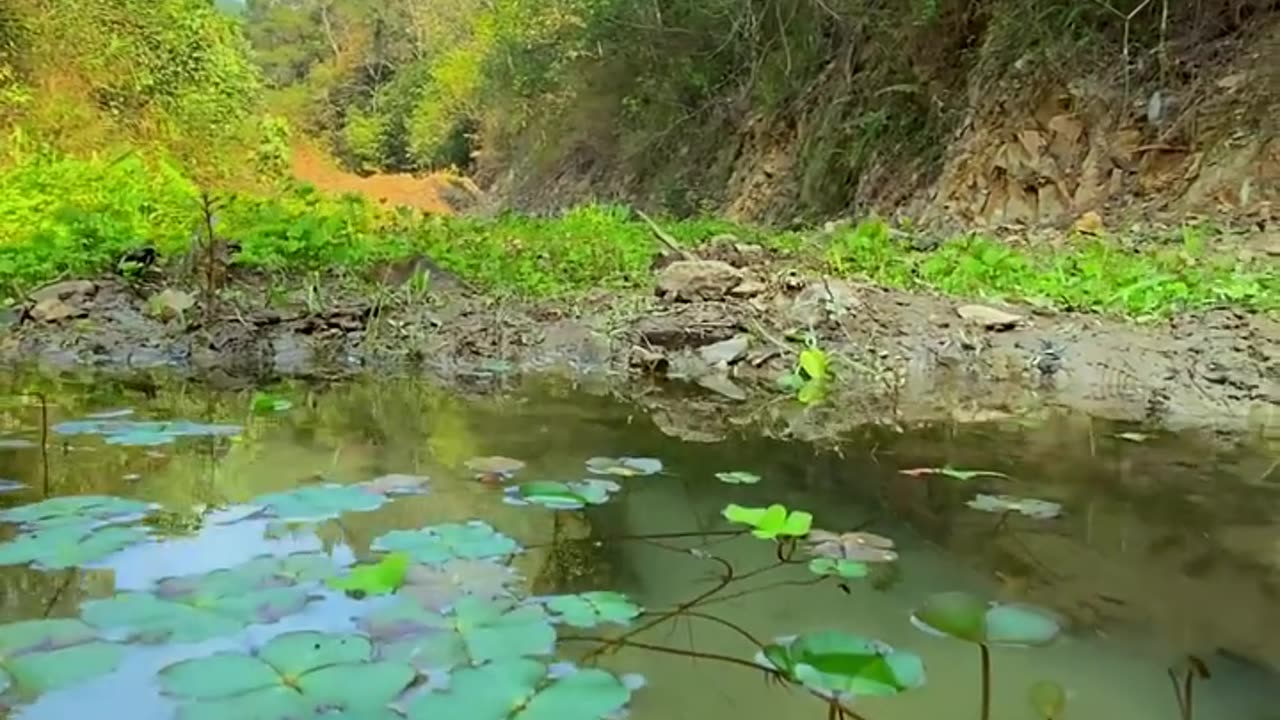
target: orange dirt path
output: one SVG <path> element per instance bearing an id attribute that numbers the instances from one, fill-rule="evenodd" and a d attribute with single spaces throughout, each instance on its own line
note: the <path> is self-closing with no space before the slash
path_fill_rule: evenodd
<path id="1" fill-rule="evenodd" d="M 357 193 L 372 201 L 393 206 L 405 206 L 436 214 L 453 214 L 453 210 L 440 194 L 450 185 L 443 175 L 433 174 L 422 177 L 404 173 L 380 174 L 364 177 L 343 169 L 322 151 L 312 146 L 299 143 L 293 149 L 291 170 L 294 176 L 315 186 L 322 191 L 330 193 Z"/>

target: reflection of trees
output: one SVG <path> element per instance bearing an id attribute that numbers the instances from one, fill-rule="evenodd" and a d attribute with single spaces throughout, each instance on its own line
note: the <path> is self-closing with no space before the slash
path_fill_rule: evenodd
<path id="1" fill-rule="evenodd" d="M 45 571 L 23 566 L 7 566 L 0 569 L 0 612 L 6 620 L 47 617 L 66 617 L 78 614 L 80 604 L 87 599 L 110 596 L 114 589 L 114 572 L 104 569 L 89 569 L 54 571 Z"/>

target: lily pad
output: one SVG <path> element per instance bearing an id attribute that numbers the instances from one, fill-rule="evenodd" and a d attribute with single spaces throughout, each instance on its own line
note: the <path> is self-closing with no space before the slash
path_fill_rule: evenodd
<path id="1" fill-rule="evenodd" d="M 857 696 L 890 696 L 924 685 L 925 671 L 922 659 L 913 653 L 895 650 L 885 643 L 838 631 L 824 631 L 777 639 L 774 643 L 765 647 L 755 658 L 757 663 L 777 670 L 788 679 L 802 685 L 819 696 L 839 701 L 846 701 Z"/>
<path id="2" fill-rule="evenodd" d="M 507 565 L 492 561 L 453 559 L 439 566 L 413 565 L 408 568 L 401 594 L 412 599 L 426 609 L 440 611 L 450 608 L 462 597 L 492 599 L 510 595 L 509 586 L 519 580 L 519 575 Z"/>
<path id="3" fill-rule="evenodd" d="M 586 465 L 588 471 L 595 474 L 614 475 L 627 477 L 652 475 L 659 473 L 663 470 L 663 465 L 660 460 L 652 458 L 621 457 L 617 458 L 594 457 L 587 460 Z"/>
<path id="4" fill-rule="evenodd" d="M 784 505 L 774 504 L 766 508 L 743 507 L 736 504 L 730 504 L 723 509 L 722 515 L 731 522 L 752 527 L 752 534 L 763 539 L 775 539 L 781 537 L 798 537 L 806 535 L 810 530 L 813 518 L 810 513 L 802 511 L 789 511 Z"/>
<path id="5" fill-rule="evenodd" d="M 161 669 L 158 679 L 165 694 L 183 701 L 178 716 L 181 720 L 222 720 L 239 716 L 258 720 L 292 720 L 322 715 L 351 718 L 377 717 L 412 682 L 416 674 L 408 664 L 374 660 L 372 643 L 360 635 L 330 635 L 309 630 L 278 635 L 254 654 L 224 653 L 179 662 Z"/>
<path id="6" fill-rule="evenodd" d="M 611 480 L 587 479 L 587 480 L 564 483 L 547 481 L 526 483 L 509 488 L 506 492 L 506 503 L 518 505 L 529 505 L 534 504 L 553 509 L 579 509 L 589 505 L 599 505 L 607 502 L 611 494 L 620 490 L 621 486 Z"/>
<path id="7" fill-rule="evenodd" d="M 628 624 L 641 613 L 641 607 L 631 602 L 624 594 L 608 591 L 596 591 L 572 595 L 551 596 L 541 601 L 552 614 L 555 622 L 581 628 L 590 628 L 607 623 L 623 625 Z"/>
<path id="8" fill-rule="evenodd" d="M 156 595 L 164 599 L 214 598 L 276 587 L 286 587 L 328 579 L 339 572 L 328 554 L 316 552 L 304 552 L 282 556 L 262 555 L 237 566 L 204 573 L 163 578 L 156 584 Z M 191 601 L 198 605 L 204 601 Z"/>
<path id="9" fill-rule="evenodd" d="M 1062 506 L 1054 502 L 1032 498 L 1022 498 L 1010 495 L 994 495 L 980 494 L 966 503 L 968 507 L 985 512 L 998 513 L 1016 512 L 1034 519 L 1051 519 L 1059 516 L 1062 511 Z"/>
<path id="10" fill-rule="evenodd" d="M 715 475 L 718 480 L 727 484 L 740 484 L 753 485 L 759 483 L 762 478 L 758 475 L 753 473 L 742 471 L 733 471 L 729 472 L 720 472 Z"/>
<path id="11" fill-rule="evenodd" d="M 203 436 L 224 437 L 238 435 L 242 430 L 241 426 L 197 423 L 182 420 L 168 421 L 83 420 L 63 422 L 51 427 L 55 433 L 70 435 L 102 435 L 108 444 L 142 446 L 170 444 L 180 437 L 196 437 Z"/>
<path id="12" fill-rule="evenodd" d="M 262 506 L 274 517 L 288 521 L 316 521 L 335 518 L 346 512 L 364 512 L 376 509 L 386 501 L 384 496 L 353 485 L 325 484 L 302 487 L 289 491 L 264 495 L 252 500 L 251 504 Z"/>
<path id="13" fill-rule="evenodd" d="M 390 641 L 383 657 L 412 662 L 421 670 L 442 670 L 470 662 L 474 664 L 517 657 L 549 655 L 554 651 L 555 631 L 542 608 L 537 605 L 517 605 L 513 600 L 466 597 L 458 600 L 451 614 L 432 612 L 414 603 L 406 602 L 379 609 L 360 619 L 361 626 L 376 639 Z M 424 658 L 429 658 L 436 666 L 424 666 Z"/>
<path id="14" fill-rule="evenodd" d="M 929 475 L 941 475 L 959 481 L 968 481 L 980 477 L 993 477 L 1009 479 L 1008 475 L 995 471 L 958 469 L 947 466 L 939 468 L 920 468 L 902 469 L 898 473 L 915 477 Z"/>
<path id="15" fill-rule="evenodd" d="M 72 524 L 89 525 L 117 522 L 130 522 L 146 515 L 154 506 L 138 501 L 110 496 L 78 495 L 51 498 L 32 504 L 15 507 L 0 512 L 0 520 L 36 527 L 47 527 Z"/>
<path id="16" fill-rule="evenodd" d="M 480 477 L 504 479 L 509 478 L 526 466 L 524 462 L 516 459 L 498 456 L 472 458 L 465 463 L 466 468 Z"/>
<path id="17" fill-rule="evenodd" d="M 45 569 L 62 569 L 75 567 L 97 561 L 129 546 L 148 539 L 147 531 L 134 527 L 114 526 L 94 527 L 82 524 L 65 524 L 37 528 L 18 535 L 12 540 L 0 545 L 0 565 L 32 564 Z"/>
<path id="18" fill-rule="evenodd" d="M 953 591 L 932 595 L 912 616 L 911 621 L 917 628 L 934 635 L 954 638 L 977 644 L 1012 646 L 1040 646 L 1052 642 L 1061 630 L 1060 622 L 1047 611 L 1027 605 L 987 603 L 968 593 Z"/>
<path id="19" fill-rule="evenodd" d="M 20 692 L 39 693 L 58 689 L 114 671 L 121 658 L 123 649 L 119 646 L 99 640 L 94 630 L 81 621 L 72 619 L 39 619 L 0 625 L 0 694 L 16 687 Z"/>
<path id="20" fill-rule="evenodd" d="M 892 550 L 895 545 L 893 540 L 876 534 L 864 532 L 834 533 L 823 530 L 814 529 L 809 532 L 807 539 L 810 554 L 820 557 L 848 560 L 859 562 L 892 562 L 897 560 L 897 553 Z"/>
<path id="21" fill-rule="evenodd" d="M 361 565 L 352 569 L 348 575 L 338 578 L 331 578 L 328 582 L 330 587 L 363 596 L 391 594 L 404 584 L 410 560 L 407 553 L 392 553 L 385 556 L 376 563 Z"/>
<path id="22" fill-rule="evenodd" d="M 579 669 L 567 675 L 556 676 L 542 663 L 527 659 L 509 659 L 475 668 L 460 670 L 454 674 L 447 689 L 422 694 L 408 706 L 408 720 L 555 720 L 601 720 L 623 709 L 629 701 L 631 692 L 625 684 L 613 675 L 599 669 Z"/>
<path id="23" fill-rule="evenodd" d="M 502 558 L 519 552 L 520 548 L 516 541 L 481 521 L 470 521 L 464 524 L 450 523 L 427 527 L 416 531 L 396 530 L 382 535 L 374 541 L 372 547 L 375 551 L 407 553 L 414 562 L 432 565 L 440 565 L 452 559 L 487 559 Z"/>
<path id="24" fill-rule="evenodd" d="M 390 496 L 423 494 L 427 491 L 430 478 L 425 476 L 402 474 L 386 474 L 360 484 L 360 486 L 371 492 Z"/>
<path id="25" fill-rule="evenodd" d="M 856 579 L 865 577 L 869 572 L 868 566 L 862 562 L 826 557 L 818 557 L 810 561 L 808 568 L 816 575 L 829 576 L 836 576 L 848 579 Z"/>

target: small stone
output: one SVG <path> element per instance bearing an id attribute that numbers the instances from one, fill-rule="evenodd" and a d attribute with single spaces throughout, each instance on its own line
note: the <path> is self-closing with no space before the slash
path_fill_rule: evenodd
<path id="1" fill-rule="evenodd" d="M 87 311 L 82 307 L 70 304 L 56 297 L 50 297 L 36 303 L 29 312 L 30 317 L 39 322 L 55 323 L 67 319 L 87 316 Z"/>
<path id="2" fill-rule="evenodd" d="M 726 373 L 715 373 L 700 376 L 696 379 L 696 383 L 704 388 L 733 400 L 741 401 L 747 399 L 747 394 L 732 381 Z"/>
<path id="3" fill-rule="evenodd" d="M 746 335 L 740 335 L 733 338 L 701 347 L 698 351 L 702 359 L 709 365 L 731 364 L 745 356 L 749 348 L 750 338 Z"/>
<path id="4" fill-rule="evenodd" d="M 37 304 L 50 299 L 67 300 L 76 296 L 86 297 L 95 294 L 97 290 L 97 285 L 91 281 L 81 280 L 70 280 L 51 284 L 33 291 L 28 295 L 28 299 Z"/>
<path id="5" fill-rule="evenodd" d="M 743 282 L 743 276 L 740 270 L 725 262 L 710 260 L 681 260 L 668 265 L 658 273 L 656 285 L 659 293 L 677 300 L 690 301 L 720 299 Z"/>
<path id="6" fill-rule="evenodd" d="M 767 291 L 767 284 L 754 280 L 747 279 L 730 290 L 730 294 L 741 297 L 750 297 L 759 295 Z"/>
<path id="7" fill-rule="evenodd" d="M 982 305 L 971 304 L 961 306 L 956 309 L 957 314 L 967 322 L 978 324 L 989 330 L 1007 330 L 1012 329 L 1018 325 L 1024 320 L 1023 316 Z"/>
<path id="8" fill-rule="evenodd" d="M 191 294 L 178 290 L 169 288 L 151 297 L 148 301 L 149 309 L 153 315 L 162 319 L 167 319 L 180 316 L 195 305 L 195 299 Z"/>
<path id="9" fill-rule="evenodd" d="M 1073 225 L 1073 231 L 1079 233 L 1094 235 L 1100 235 L 1106 231 L 1101 217 L 1096 211 L 1088 211 L 1080 216 Z"/>

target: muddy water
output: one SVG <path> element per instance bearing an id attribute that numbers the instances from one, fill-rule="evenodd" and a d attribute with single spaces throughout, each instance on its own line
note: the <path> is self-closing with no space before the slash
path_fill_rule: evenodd
<path id="1" fill-rule="evenodd" d="M 461 397 L 422 383 L 369 382 L 319 389 L 292 386 L 273 390 L 290 408 L 255 415 L 250 393 L 216 393 L 176 384 L 88 382 L 39 385 L 47 397 L 48 427 L 104 412 L 126 420 L 184 420 L 240 426 L 235 437 L 185 437 L 167 445 L 112 445 L 97 437 L 43 432 L 41 403 L 12 395 L 0 409 L 0 476 L 27 486 L 0 498 L 7 508 L 57 495 L 108 494 L 156 502 L 164 509 L 147 521 L 153 537 L 79 569 L 50 571 L 11 566 L 0 569 L 3 621 L 78 615 L 83 603 L 124 591 L 152 589 L 158 579 L 231 567 L 265 553 L 324 552 L 340 565 L 370 558 L 373 539 L 390 530 L 481 518 L 528 548 L 513 561 L 534 595 L 616 589 L 653 611 L 682 604 L 713 587 L 724 565 L 686 552 L 693 547 L 722 559 L 738 578 L 696 608 L 704 617 L 668 621 L 629 639 L 668 651 L 629 647 L 598 658 L 608 670 L 643 674 L 648 684 L 634 694 L 629 711 L 635 719 L 825 718 L 825 706 L 801 690 L 766 684 L 764 673 L 720 660 L 673 654 L 671 649 L 750 660 L 756 640 L 819 630 L 839 630 L 875 638 L 923 657 L 928 683 L 895 698 L 859 698 L 855 708 L 865 718 L 978 718 L 979 665 L 975 647 L 921 633 L 909 621 L 910 612 L 932 593 L 960 589 L 992 599 L 1034 603 L 1058 615 L 1065 630 L 1051 647 L 994 650 L 992 718 L 1034 718 L 1027 691 L 1038 680 L 1054 680 L 1068 691 L 1067 718 L 1177 719 L 1180 713 L 1165 669 L 1194 653 L 1213 674 L 1196 686 L 1195 717 L 1261 720 L 1280 717 L 1280 476 L 1275 445 L 1189 436 L 1149 436 L 1071 416 L 1036 424 L 870 430 L 833 450 L 744 436 L 717 443 L 690 445 L 665 436 L 633 407 L 560 387 L 534 386 L 501 396 Z M 279 620 L 196 643 L 130 644 L 117 670 L 16 704 L 16 718 L 74 718 L 104 707 L 127 708 L 129 718 L 173 718 L 176 705 L 157 691 L 156 672 L 183 659 L 258 646 L 287 630 L 347 631 L 376 603 L 318 589 L 316 602 Z M 842 589 L 832 582 L 816 583 L 804 564 L 776 566 L 774 546 L 749 536 L 729 536 L 719 510 L 728 502 L 809 509 L 822 529 L 871 531 L 895 539 L 901 558 Z M 528 462 L 517 480 L 585 478 L 584 460 L 594 456 L 654 457 L 663 461 L 661 474 L 626 478 L 609 502 L 576 513 L 505 503 L 500 485 L 478 482 L 463 467 L 468 458 L 499 454 Z M 431 476 L 429 494 L 394 498 L 370 512 L 347 512 L 333 522 L 286 524 L 246 513 L 246 504 L 265 493 L 328 482 L 359 483 L 391 472 Z M 966 506 L 977 493 L 1006 493 L 1059 503 L 1063 513 L 1054 519 L 992 515 Z M 913 470 L 944 467 L 999 472 L 966 480 Z M 734 469 L 759 474 L 758 485 L 729 485 L 714 474 Z M 560 657 L 581 660 L 596 643 L 561 639 Z M 593 633 L 560 627 L 561 638 Z"/>

